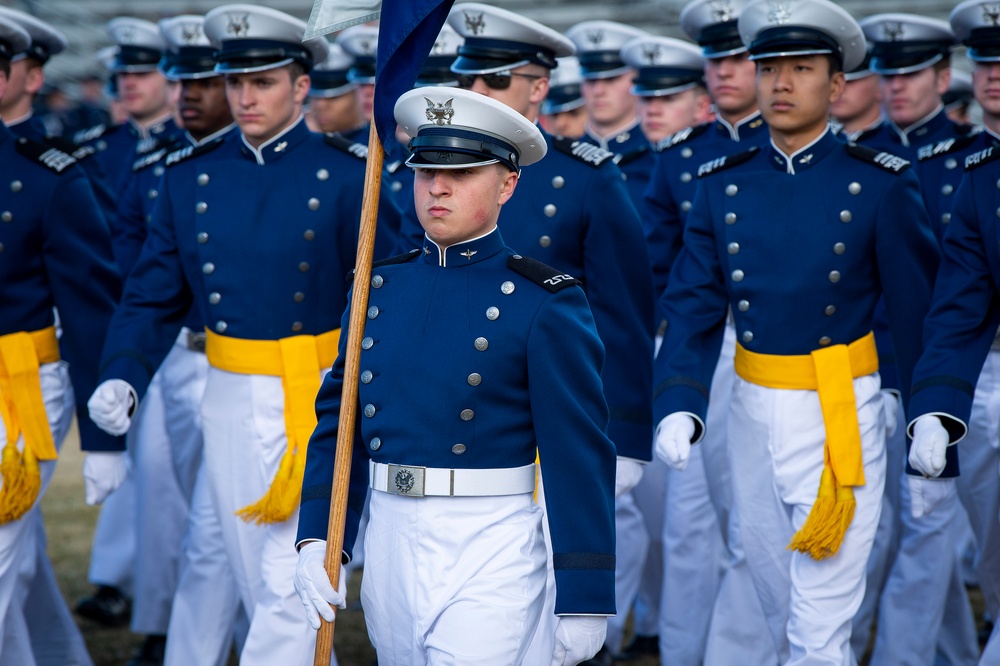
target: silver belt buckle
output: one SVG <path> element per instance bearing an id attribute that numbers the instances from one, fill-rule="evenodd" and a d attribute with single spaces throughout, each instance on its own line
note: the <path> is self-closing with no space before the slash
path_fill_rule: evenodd
<path id="1" fill-rule="evenodd" d="M 206 347 L 206 333 L 200 332 L 188 331 L 187 336 L 187 349 L 198 352 L 205 353 Z"/>
<path id="2" fill-rule="evenodd" d="M 391 494 L 412 497 L 424 497 L 425 467 L 388 464 L 388 477 L 386 491 Z"/>

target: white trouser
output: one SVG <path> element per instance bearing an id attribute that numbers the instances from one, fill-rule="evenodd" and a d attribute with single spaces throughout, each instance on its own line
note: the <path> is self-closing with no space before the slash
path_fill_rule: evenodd
<path id="1" fill-rule="evenodd" d="M 298 556 L 294 546 L 298 517 L 298 510 L 286 521 L 264 525 L 248 523 L 236 516 L 236 511 L 259 500 L 269 488 L 287 446 L 284 415 L 284 394 L 280 377 L 236 374 L 210 368 L 202 409 L 204 441 L 204 462 L 209 491 L 221 529 L 222 539 L 242 603 L 250 620 L 250 628 L 240 659 L 241 666 L 267 666 L 311 663 L 315 649 L 316 633 L 310 627 L 292 584 Z"/>
<path id="2" fill-rule="evenodd" d="M 607 631 L 605 645 L 612 654 L 621 653 L 626 621 L 631 607 L 637 597 L 648 551 L 650 538 L 646 529 L 645 520 L 634 499 L 633 491 L 629 491 L 615 498 L 616 563 L 615 576 L 615 591 L 617 614 L 608 618 Z"/>
<path id="3" fill-rule="evenodd" d="M 94 585 L 103 585 L 117 588 L 127 596 L 132 596 L 135 570 L 135 562 L 137 546 L 135 525 L 137 520 L 136 507 L 136 490 L 131 472 L 119 487 L 109 495 L 100 508 L 92 542 L 88 581 Z"/>
<path id="4" fill-rule="evenodd" d="M 815 391 L 770 389 L 736 378 L 732 394 L 729 433 L 734 495 L 740 518 L 740 530 L 748 564 L 781 662 L 793 666 L 849 666 L 855 662 L 850 646 L 851 621 L 864 595 L 866 566 L 879 519 L 885 472 L 885 441 L 879 376 L 875 374 L 854 379 L 866 485 L 855 488 L 856 512 L 838 554 L 822 561 L 785 549 L 795 532 L 803 525 L 815 501 L 823 468 L 826 435 L 818 395 Z"/>
<path id="5" fill-rule="evenodd" d="M 937 656 L 952 665 L 976 664 L 980 659 L 975 626 L 955 545 L 963 541 L 966 525 L 970 525 L 977 541 L 977 572 L 987 611 L 996 612 L 1000 591 L 1000 528 L 997 518 L 1000 499 L 1000 485 L 997 481 L 998 455 L 998 429 L 1000 425 L 1000 351 L 990 351 L 977 383 L 967 437 L 960 445 L 960 475 L 957 480 L 958 495 L 935 509 L 931 515 L 914 520 L 910 514 L 908 486 L 904 482 L 900 491 L 901 544 L 882 594 L 873 664 L 934 665 Z M 921 597 L 919 607 L 912 603 L 915 594 Z M 901 460 L 896 472 L 903 476 Z M 901 633 L 914 635 L 906 638 Z"/>
<path id="6" fill-rule="evenodd" d="M 55 470 L 56 460 L 39 461 L 41 487 L 34 507 L 20 519 L 0 525 L 0 664 L 16 664 L 20 666 L 33 666 L 37 663 L 33 654 L 31 637 L 26 619 L 25 607 L 36 573 L 39 556 L 45 556 L 38 504 L 45 492 Z M 50 429 L 56 446 L 60 449 L 72 419 L 74 407 L 74 397 L 65 362 L 43 364 L 39 370 L 41 390 Z M 34 599 L 50 607 L 56 601 L 51 598 L 51 588 L 47 592 L 37 587 L 35 593 L 44 592 L 45 596 Z M 46 628 L 57 632 L 64 628 L 54 623 L 50 626 L 44 627 L 32 624 L 36 635 Z M 7 428 L 0 420 L 0 445 L 6 442 Z M 24 450 L 23 434 L 18 441 L 18 447 Z"/>
<path id="7" fill-rule="evenodd" d="M 33 655 L 37 666 L 94 666 L 82 636 L 71 613 L 67 607 L 57 583 L 52 565 L 46 553 L 47 540 L 40 507 L 37 503 L 29 516 L 36 526 L 36 554 L 34 572 L 24 605 L 24 615 L 30 638 Z"/>
<path id="8" fill-rule="evenodd" d="M 645 467 L 642 479 L 633 491 L 635 502 L 642 515 L 649 540 L 645 563 L 640 580 L 639 588 L 633 608 L 633 631 L 638 636 L 656 636 L 659 631 L 659 609 L 661 603 L 664 565 L 663 556 L 663 530 L 667 491 L 668 466 L 654 454 L 653 460 Z"/>
<path id="9" fill-rule="evenodd" d="M 366 563 L 362 586 L 362 599 L 369 636 L 376 649 L 380 666 L 484 666 L 547 663 L 525 660 L 525 650 L 541 613 L 546 573 L 546 554 L 541 527 L 542 511 L 528 494 L 494 497 L 401 497 L 373 490 L 365 545 Z"/>
<path id="10" fill-rule="evenodd" d="M 133 472 L 136 492 L 136 532 L 137 546 L 131 627 L 133 632 L 141 634 L 167 634 L 190 502 L 198 468 L 201 462 L 202 443 L 200 409 L 208 368 L 205 354 L 187 348 L 188 329 L 185 328 L 151 381 L 129 433 L 129 448 L 134 458 Z"/>
<path id="11" fill-rule="evenodd" d="M 222 666 L 227 663 L 233 639 L 234 626 L 242 608 L 235 578 L 226 553 L 219 517 L 216 513 L 210 496 L 204 467 L 197 476 L 188 519 L 176 593 L 173 600 L 164 662 L 164 666 Z"/>
<path id="12" fill-rule="evenodd" d="M 734 377 L 735 331 L 731 324 L 727 324 L 712 384 L 704 440 L 694 448 L 687 468 L 683 472 L 669 471 L 666 519 L 664 526 L 664 574 L 659 636 L 661 659 L 666 664 L 684 665 L 750 663 L 762 665 L 775 664 L 777 660 L 760 604 L 755 594 L 748 594 L 753 585 L 740 542 L 732 489 L 727 426 Z"/>

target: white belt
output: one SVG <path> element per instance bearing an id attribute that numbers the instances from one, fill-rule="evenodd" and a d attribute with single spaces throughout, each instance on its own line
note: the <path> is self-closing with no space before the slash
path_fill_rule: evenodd
<path id="1" fill-rule="evenodd" d="M 535 463 L 515 468 L 471 469 L 450 469 L 377 463 L 370 460 L 370 485 L 372 489 L 397 495 L 413 497 L 434 496 L 496 496 L 532 493 L 535 487 Z"/>

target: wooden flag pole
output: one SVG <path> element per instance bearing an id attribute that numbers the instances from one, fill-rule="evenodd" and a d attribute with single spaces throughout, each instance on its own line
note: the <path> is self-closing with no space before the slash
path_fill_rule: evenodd
<path id="1" fill-rule="evenodd" d="M 355 272 L 346 354 L 331 500 L 324 565 L 334 589 L 338 589 L 344 534 L 351 463 L 357 408 L 361 341 L 363 337 L 370 286 L 370 282 L 384 153 L 373 121 L 371 125 Z M 333 648 L 334 624 L 321 620 L 314 657 L 314 666 L 329 666 Z"/>

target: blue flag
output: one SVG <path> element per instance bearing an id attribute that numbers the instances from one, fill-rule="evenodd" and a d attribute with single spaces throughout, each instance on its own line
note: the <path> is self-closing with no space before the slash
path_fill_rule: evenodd
<path id="1" fill-rule="evenodd" d="M 379 32 L 376 67 L 376 82 L 374 94 L 373 119 L 380 139 L 386 151 L 395 144 L 396 124 L 393 111 L 395 103 L 402 94 L 412 88 L 451 9 L 455 0 L 383 0 Z"/>

